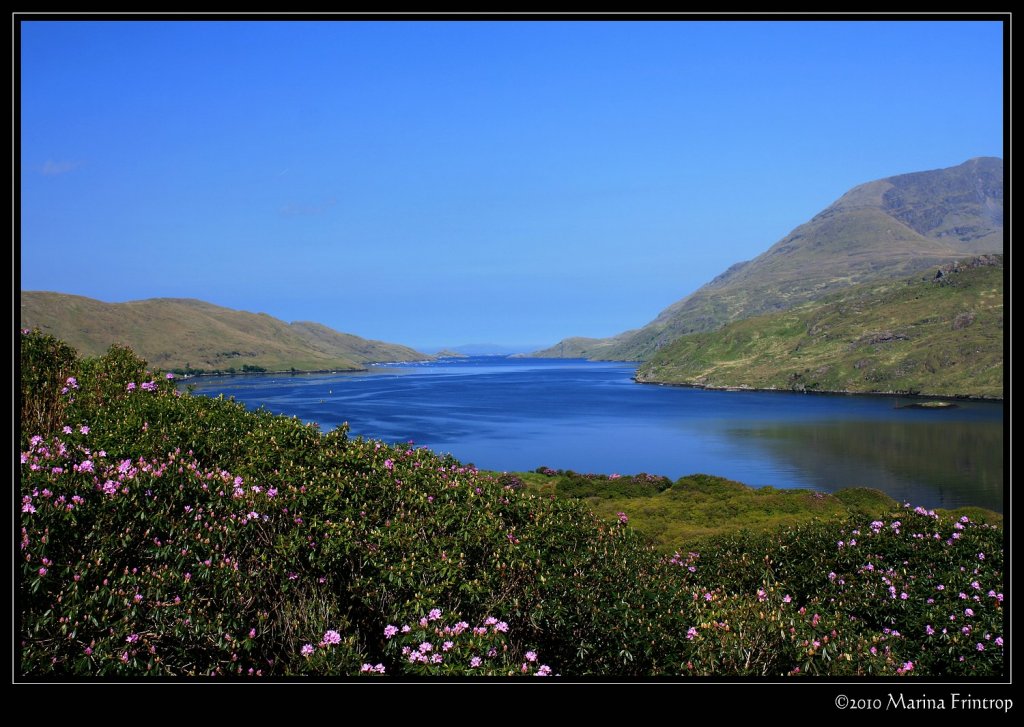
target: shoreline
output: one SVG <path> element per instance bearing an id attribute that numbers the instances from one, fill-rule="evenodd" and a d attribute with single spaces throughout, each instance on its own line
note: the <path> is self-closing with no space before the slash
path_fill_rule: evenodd
<path id="1" fill-rule="evenodd" d="M 717 385 L 649 380 L 642 380 L 635 375 L 630 378 L 634 383 L 642 385 L 698 389 L 713 391 L 780 393 L 851 396 L 876 396 L 922 400 L 974 401 L 1003 403 L 1006 398 L 1001 396 L 895 391 L 857 391 L 824 389 L 800 390 L 771 387 L 756 387 L 745 385 Z M 349 369 L 288 370 L 266 371 L 207 372 L 187 375 L 175 373 L 175 381 L 186 381 L 194 378 L 220 376 L 314 375 L 333 374 L 364 373 L 371 371 L 373 367 L 430 362 L 437 359 L 425 359 L 418 361 L 397 361 L 371 362 L 366 367 Z M 643 362 L 623 361 L 613 361 L 616 363 L 639 364 Z M 589 361 L 593 359 L 578 359 Z"/>
<path id="2" fill-rule="evenodd" d="M 371 362 L 365 367 L 346 369 L 289 370 L 245 371 L 237 371 L 233 372 L 223 371 L 206 371 L 194 374 L 178 374 L 172 370 L 165 370 L 173 374 L 176 381 L 183 381 L 195 378 L 217 376 L 251 376 L 284 375 L 331 374 L 364 373 L 370 371 L 373 366 L 392 366 L 406 364 L 414 364 L 429 362 L 436 359 L 423 359 L 416 361 L 393 361 Z M 160 369 L 162 373 L 165 369 Z"/>
<path id="3" fill-rule="evenodd" d="M 971 401 L 1004 402 L 1004 397 L 965 394 L 961 395 L 938 393 L 892 391 L 858 391 L 821 389 L 807 390 L 799 390 L 770 387 L 754 387 L 745 385 L 735 386 L 725 386 L 689 383 L 679 383 L 640 379 L 635 376 L 631 378 L 636 384 L 647 385 L 701 389 L 716 391 L 741 392 L 765 392 L 822 395 L 865 396 L 878 396 L 894 398 L 907 398 L 927 400 Z"/>

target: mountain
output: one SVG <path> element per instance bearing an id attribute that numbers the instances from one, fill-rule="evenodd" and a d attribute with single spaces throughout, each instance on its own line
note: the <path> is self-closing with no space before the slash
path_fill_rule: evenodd
<path id="1" fill-rule="evenodd" d="M 655 320 L 640 329 L 608 339 L 585 339 L 589 357 L 616 360 L 646 360 L 664 346 L 686 334 L 713 330 L 725 324 L 759 314 L 782 310 L 874 278 L 900 278 L 931 265 L 949 262 L 971 254 L 1003 252 L 1003 160 L 984 156 L 951 168 L 895 176 L 857 186 L 753 260 L 735 264 L 703 287 L 662 311 Z M 533 355 L 558 357 L 562 342 Z M 583 348 L 566 338 L 564 348 L 576 354 Z"/>
<path id="2" fill-rule="evenodd" d="M 193 299 L 158 298 L 122 303 L 107 303 L 85 297 L 40 291 L 21 291 L 21 325 L 25 328 L 37 328 L 66 341 L 84 355 L 101 355 L 114 343 L 126 344 L 152 365 L 163 369 L 246 370 L 360 370 L 368 363 L 388 361 L 426 360 L 430 357 L 404 346 L 365 339 L 310 322 L 287 323 L 263 313 L 252 313 L 230 309 Z"/>
<path id="3" fill-rule="evenodd" d="M 731 323 L 715 331 L 687 335 L 666 346 L 639 368 L 636 377 L 639 382 L 808 391 L 837 391 L 867 393 L 909 393 L 939 396 L 1003 398 L 1003 256 L 986 255 L 930 270 L 926 276 L 862 284 L 782 312 L 757 316 Z"/>

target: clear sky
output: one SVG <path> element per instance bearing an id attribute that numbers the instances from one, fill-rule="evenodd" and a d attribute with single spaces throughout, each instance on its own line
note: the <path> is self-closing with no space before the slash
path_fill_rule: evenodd
<path id="1" fill-rule="evenodd" d="M 737 261 L 753 258 L 857 184 L 890 175 L 957 165 L 974 156 L 1003 156 L 1003 43 L 999 22 L 776 22 L 508 22 L 394 21 L 240 22 L 25 22 L 21 29 L 21 285 L 23 290 L 53 290 L 115 302 L 154 297 L 189 297 L 291 320 L 315 320 L 345 332 L 422 347 L 490 342 L 518 346 L 547 345 L 569 335 L 606 336 L 639 326 Z"/>

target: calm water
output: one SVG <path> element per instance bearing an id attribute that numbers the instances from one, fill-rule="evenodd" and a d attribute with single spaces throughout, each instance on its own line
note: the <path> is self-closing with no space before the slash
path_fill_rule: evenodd
<path id="1" fill-rule="evenodd" d="M 635 384 L 631 379 L 635 367 L 621 363 L 476 357 L 432 363 L 376 366 L 368 373 L 217 377 L 190 380 L 197 394 L 233 396 L 248 406 L 317 422 L 325 432 L 347 421 L 353 435 L 426 446 L 486 469 L 513 471 L 547 466 L 584 472 L 623 473 L 649 472 L 676 477 L 700 472 L 724 476 L 753 486 L 800 487 L 827 491 L 859 485 L 880 488 L 899 500 L 927 507 L 981 506 L 1003 511 L 1003 405 L 996 403 L 960 403 L 957 409 L 941 411 L 897 409 L 895 398 L 711 391 Z"/>

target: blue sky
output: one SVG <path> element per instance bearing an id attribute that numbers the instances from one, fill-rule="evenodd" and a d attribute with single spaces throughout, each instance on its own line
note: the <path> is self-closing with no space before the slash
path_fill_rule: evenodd
<path id="1" fill-rule="evenodd" d="M 641 325 L 736 262 L 754 257 L 858 183 L 901 173 L 953 166 L 974 156 L 1003 156 L 1003 28 L 998 22 L 691 22 L 441 22 L 108 22 L 26 22 L 21 25 L 21 283 L 24 290 L 56 290 L 114 302 L 153 297 L 191 297 L 289 320 L 314 320 L 347 332 L 426 348 L 475 342 L 541 346 L 571 335 L 608 336 Z"/>

